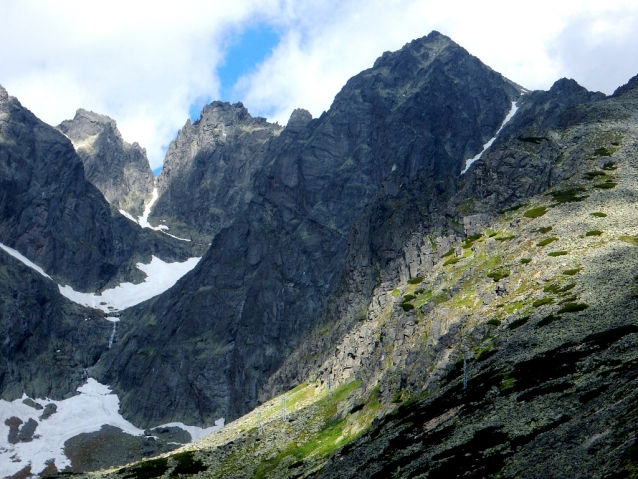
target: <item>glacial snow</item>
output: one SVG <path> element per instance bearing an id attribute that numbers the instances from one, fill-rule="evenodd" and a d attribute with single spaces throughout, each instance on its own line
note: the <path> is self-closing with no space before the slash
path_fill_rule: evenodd
<path id="1" fill-rule="evenodd" d="M 493 138 L 491 138 L 488 142 L 483 145 L 483 150 L 474 157 L 466 160 L 466 164 L 464 169 L 461 173 L 462 176 L 467 171 L 473 163 L 480 159 L 485 151 L 490 148 L 493 143 L 496 139 L 503 128 L 512 118 L 515 114 L 518 108 L 516 105 L 516 102 L 512 102 L 512 106 L 511 109 Z"/>
<path id="2" fill-rule="evenodd" d="M 154 227 L 148 222 L 148 218 L 151 212 L 152 207 L 158 199 L 158 191 L 156 187 L 153 190 L 151 199 L 146 205 L 142 216 L 137 219 L 129 213 L 124 210 L 118 210 L 121 214 L 130 220 L 138 224 L 143 228 L 146 228 L 161 232 L 165 234 L 181 241 L 192 241 L 189 239 L 181 238 L 166 232 L 169 228 L 165 225 L 159 225 L 158 227 Z"/>
<path id="3" fill-rule="evenodd" d="M 79 434 L 99 431 L 103 425 L 110 425 L 119 428 L 125 433 L 135 436 L 144 436 L 144 431 L 136 427 L 119 414 L 119 397 L 112 393 L 109 387 L 89 378 L 85 384 L 77 388 L 79 394 L 68 399 L 60 401 L 45 399 L 34 399 L 45 408 L 49 403 L 57 406 L 57 411 L 47 419 L 40 419 L 42 412 L 26 405 L 22 401 L 27 398 L 26 393 L 22 398 L 12 401 L 0 400 L 0 477 L 12 476 L 27 466 L 31 464 L 31 474 L 38 474 L 46 467 L 47 461 L 54 460 L 59 471 L 71 464 L 63 451 L 65 441 Z M 31 441 L 14 444 L 9 443 L 8 439 L 10 427 L 4 422 L 11 417 L 17 417 L 22 421 L 21 428 L 30 418 L 38 423 Z M 222 428 L 224 424 L 224 418 L 215 421 L 215 426 L 205 429 L 193 426 L 185 426 L 180 423 L 170 423 L 158 427 L 176 426 L 189 431 L 194 441 Z"/>
<path id="4" fill-rule="evenodd" d="M 122 283 L 114 288 L 106 290 L 101 293 L 84 293 L 76 291 L 70 286 L 58 286 L 60 293 L 72 301 L 82 305 L 100 309 L 106 313 L 123 310 L 147 300 L 164 292 L 174 285 L 177 281 L 196 266 L 201 257 L 188 258 L 185 262 L 166 263 L 153 255 L 150 264 L 137 263 L 136 267 L 144 272 L 147 276 L 144 282 L 139 284 L 127 283 Z M 0 248 L 46 278 L 51 279 L 43 270 L 16 250 L 0 243 Z"/>
<path id="5" fill-rule="evenodd" d="M 160 294 L 172 287 L 178 280 L 195 267 L 201 258 L 197 257 L 191 258 L 182 263 L 167 263 L 153 255 L 150 264 L 137 263 L 136 267 L 146 273 L 147 277 L 144 282 L 139 284 L 123 283 L 111 289 L 105 290 L 100 294 L 78 292 L 69 286 L 59 286 L 60 293 L 69 299 L 79 304 L 100 309 L 107 313 L 117 310 L 122 310 L 140 303 Z"/>

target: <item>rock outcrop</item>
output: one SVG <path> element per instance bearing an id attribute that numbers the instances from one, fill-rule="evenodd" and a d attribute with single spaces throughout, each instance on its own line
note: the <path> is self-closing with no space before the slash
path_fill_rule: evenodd
<path id="1" fill-rule="evenodd" d="M 209 243 L 213 236 L 240 214 L 250 200 L 250 191 L 255 173 L 263 167 L 267 142 L 281 132 L 281 127 L 267 122 L 264 118 L 252 117 L 241 103 L 232 104 L 216 101 L 204 107 L 198 120 L 192 123 L 188 120 L 168 149 L 162 170 L 158 177 L 159 198 L 150 215 L 151 222 L 166 225 L 176 234 L 187 237 L 194 234 Z"/>
<path id="2" fill-rule="evenodd" d="M 154 178 L 144 149 L 137 143 L 130 144 L 124 141 L 118 129 L 115 121 L 107 116 L 79 109 L 72 120 L 64 120 L 57 128 L 71 140 L 78 155 L 83 161 L 86 178 L 101 191 L 107 201 L 118 209 L 122 209 L 135 216 L 142 216 L 144 204 L 151 196 L 154 184 Z"/>

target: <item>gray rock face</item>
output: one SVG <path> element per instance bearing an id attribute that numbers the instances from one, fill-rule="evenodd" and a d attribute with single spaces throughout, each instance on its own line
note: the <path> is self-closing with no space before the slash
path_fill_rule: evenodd
<path id="1" fill-rule="evenodd" d="M 188 236 L 193 233 L 202 235 L 207 241 L 234 218 L 250 199 L 249 190 L 255 173 L 263 166 L 267 142 L 280 133 L 281 127 L 267 122 L 264 118 L 253 118 L 241 103 L 232 104 L 216 101 L 204 107 L 200 119 L 192 123 L 188 120 L 168 149 L 162 171 L 158 177 L 159 198 L 150 216 L 151 222 L 167 224 L 178 235 Z"/>
<path id="2" fill-rule="evenodd" d="M 0 250 L 0 336 L 2 340 L 0 351 L 0 398 L 7 400 L 17 399 L 25 393 L 32 398 L 48 397 L 59 400 L 71 396 L 85 378 L 85 369 L 93 365 L 107 348 L 112 325 L 104 319 L 102 314 L 97 315 L 69 301 L 60 295 L 55 284 Z"/>
<path id="3" fill-rule="evenodd" d="M 264 165 L 249 191 L 250 203 L 231 225 L 220 232 L 196 269 L 172 290 L 142 309 L 133 309 L 124 317 L 135 325 L 117 347 L 101 359 L 94 372 L 122 395 L 123 413 L 139 422 L 153 424 L 175 420 L 210 424 L 218 417 L 234 418 L 255 406 L 259 389 L 323 313 L 328 297 L 346 272 L 346 256 L 354 232 L 353 225 L 361 211 L 379 198 L 396 196 L 408 182 L 419 180 L 422 187 L 431 192 L 452 190 L 466 158 L 473 157 L 494 134 L 520 93 L 519 88 L 486 66 L 443 35 L 434 32 L 394 53 L 386 53 L 370 68 L 350 80 L 336 98 L 330 110 L 311 122 L 303 112 L 294 113 L 289 127 L 268 142 Z M 150 345 L 149 355 L 137 354 L 142 345 Z"/>
<path id="4" fill-rule="evenodd" d="M 64 121 L 56 127 L 72 141 L 78 155 L 83 161 L 86 178 L 100 190 L 109 203 L 136 216 L 142 216 L 145 201 L 150 198 L 154 184 L 154 178 L 144 149 L 137 143 L 129 144 L 123 140 L 115 121 L 107 116 L 79 109 L 73 119 Z"/>
<path id="5" fill-rule="evenodd" d="M 60 283 L 67 283 L 80 291 L 95 291 L 117 280 L 139 280 L 139 272 L 133 264 L 142 259 L 149 261 L 152 253 L 164 259 L 187 258 L 189 245 L 153 231 L 141 229 L 112 208 L 97 188 L 86 180 L 83 163 L 76 153 L 70 141 L 59 131 L 41 121 L 0 86 L 0 242 L 16 249 L 40 266 Z"/>

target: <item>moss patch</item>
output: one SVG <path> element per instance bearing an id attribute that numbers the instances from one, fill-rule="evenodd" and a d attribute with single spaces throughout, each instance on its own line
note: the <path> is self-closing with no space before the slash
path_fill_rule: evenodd
<path id="1" fill-rule="evenodd" d="M 460 260 L 460 258 L 456 257 L 446 260 L 443 264 L 443 266 L 445 266 L 458 263 Z"/>
<path id="2" fill-rule="evenodd" d="M 591 230 L 586 233 L 585 236 L 599 236 L 603 234 L 603 232 L 599 230 Z"/>
<path id="3" fill-rule="evenodd" d="M 548 297 L 540 299 L 534 301 L 532 304 L 535 308 L 542 307 L 540 306 L 551 304 L 553 303 L 553 299 Z"/>
<path id="4" fill-rule="evenodd" d="M 515 329 L 522 326 L 528 322 L 530 318 L 530 316 L 526 316 L 515 320 L 511 322 L 508 326 L 509 329 Z"/>
<path id="5" fill-rule="evenodd" d="M 587 191 L 581 187 L 573 187 L 575 188 L 570 188 L 551 193 L 550 194 L 555 202 L 554 206 L 566 203 L 573 202 L 578 202 L 582 201 L 588 197 L 587 195 L 581 196 L 577 196 L 581 193 Z"/>
<path id="6" fill-rule="evenodd" d="M 591 216 L 598 217 L 605 217 L 608 215 L 602 212 L 594 212 L 589 214 L 591 214 Z"/>
<path id="7" fill-rule="evenodd" d="M 619 239 L 624 242 L 631 244 L 635 246 L 638 246 L 638 236 L 621 236 Z"/>
<path id="8" fill-rule="evenodd" d="M 412 278 L 408 280 L 408 283 L 413 285 L 420 284 L 424 279 L 424 277 L 418 276 L 419 277 Z"/>
<path id="9" fill-rule="evenodd" d="M 562 308 L 557 311 L 557 314 L 569 313 L 574 312 L 579 312 L 589 308 L 589 305 L 582 303 L 567 303 L 569 304 L 565 304 Z"/>
<path id="10" fill-rule="evenodd" d="M 557 241 L 560 239 L 556 237 L 549 237 L 537 243 L 536 242 L 536 246 L 542 247 L 547 245 L 555 241 Z"/>
<path id="11" fill-rule="evenodd" d="M 493 318 L 489 320 L 485 323 L 491 326 L 497 327 L 501 325 L 501 321 L 499 319 Z"/>
<path id="12" fill-rule="evenodd" d="M 444 258 L 452 255 L 455 251 L 455 249 L 453 248 L 452 248 L 446 252 L 446 253 L 442 255 L 442 258 Z"/>
<path id="13" fill-rule="evenodd" d="M 548 253 L 548 256 L 553 257 L 555 257 L 567 255 L 570 254 L 566 251 L 554 251 L 556 252 L 552 252 Z"/>
<path id="14" fill-rule="evenodd" d="M 611 189 L 617 186 L 617 183 L 616 183 L 612 181 L 608 181 L 610 182 L 599 183 L 594 185 L 595 188 L 604 189 Z"/>
<path id="15" fill-rule="evenodd" d="M 488 277 L 493 279 L 493 281 L 497 282 L 504 278 L 509 276 L 510 275 L 510 271 L 506 269 L 499 269 L 491 272 L 486 275 Z"/>
<path id="16" fill-rule="evenodd" d="M 561 319 L 560 316 L 556 316 L 552 314 L 550 314 L 539 321 L 536 326 L 538 327 L 542 327 L 560 319 Z"/>
<path id="17" fill-rule="evenodd" d="M 532 208 L 532 209 L 526 211 L 523 216 L 530 218 L 537 218 L 542 216 L 548 212 L 547 208 L 543 206 L 543 207 Z"/>
<path id="18" fill-rule="evenodd" d="M 522 258 L 521 260 L 520 258 L 520 263 L 524 264 L 528 264 L 533 260 L 530 258 Z"/>
<path id="19" fill-rule="evenodd" d="M 573 269 L 564 270 L 563 269 L 562 274 L 566 275 L 571 276 L 575 275 L 583 269 L 581 268 L 575 268 Z"/>

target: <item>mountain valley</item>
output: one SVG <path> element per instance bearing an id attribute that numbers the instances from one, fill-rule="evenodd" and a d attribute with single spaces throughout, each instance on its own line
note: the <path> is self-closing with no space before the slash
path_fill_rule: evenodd
<path id="1" fill-rule="evenodd" d="M 560 79 L 547 91 L 528 91 L 491 69 L 443 34 L 433 32 L 377 59 L 373 67 L 348 80 L 328 111 L 316 118 L 297 108 L 285 128 L 251 115 L 241 103 L 214 102 L 204 107 L 199 121 L 188 121 L 168 148 L 163 171 L 154 180 L 142 147 L 124 142 L 113 119 L 83 110 L 55 128 L 43 123 L 0 87 L 0 245 L 0 312 L 3 346 L 0 362 L 0 473 L 8 478 L 57 477 L 145 478 L 188 476 L 230 478 L 544 477 L 623 478 L 638 475 L 635 401 L 638 328 L 638 75 L 610 96 L 586 90 L 574 80 Z M 89 404 L 75 434 L 58 432 L 72 404 Z M 83 423 L 93 407 L 107 412 Z"/>

